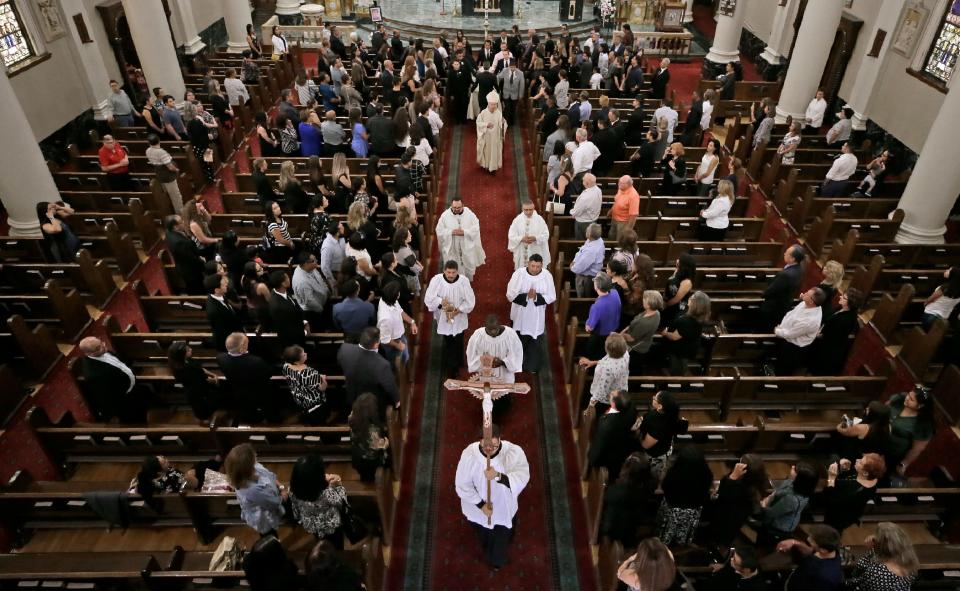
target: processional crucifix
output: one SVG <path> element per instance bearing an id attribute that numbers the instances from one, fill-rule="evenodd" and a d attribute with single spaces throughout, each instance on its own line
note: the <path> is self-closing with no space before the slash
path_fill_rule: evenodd
<path id="1" fill-rule="evenodd" d="M 483 368 L 469 380 L 463 380 L 449 379 L 444 382 L 445 389 L 466 391 L 482 401 L 483 448 L 488 449 L 492 446 L 492 421 L 493 401 L 511 393 L 516 394 L 527 394 L 530 390 L 530 386 L 525 383 L 500 383 L 492 381 L 492 358 L 485 354 Z M 491 505 L 491 481 L 487 478 L 486 485 L 487 489 L 486 500 L 487 506 Z M 491 456 L 485 452 L 487 460 L 486 466 L 489 471 L 491 465 Z M 492 524 L 492 513 L 488 518 L 488 525 Z"/>

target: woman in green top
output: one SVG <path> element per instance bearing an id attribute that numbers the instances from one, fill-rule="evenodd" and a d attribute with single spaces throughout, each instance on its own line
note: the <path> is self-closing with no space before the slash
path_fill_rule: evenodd
<path id="1" fill-rule="evenodd" d="M 892 396 L 887 403 L 891 411 L 891 425 L 895 433 L 904 437 L 909 437 L 912 442 L 911 448 L 897 468 L 898 474 L 903 475 L 910 464 L 923 452 L 933 435 L 934 430 L 933 401 L 930 389 L 918 384 L 913 390 Z"/>

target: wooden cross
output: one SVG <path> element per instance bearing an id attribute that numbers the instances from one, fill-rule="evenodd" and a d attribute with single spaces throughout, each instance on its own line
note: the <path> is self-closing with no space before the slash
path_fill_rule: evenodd
<path id="1" fill-rule="evenodd" d="M 466 391 L 482 401 L 483 446 L 488 447 L 492 442 L 492 421 L 493 401 L 511 393 L 518 394 L 525 394 L 530 392 L 530 386 L 525 383 L 499 383 L 490 381 L 489 368 L 485 368 L 468 380 L 447 379 L 444 383 L 445 390 L 461 390 Z M 487 504 L 491 506 L 491 481 L 487 479 Z M 487 469 L 491 468 L 491 458 L 487 454 Z M 488 519 L 488 525 L 492 523 L 492 514 Z"/>

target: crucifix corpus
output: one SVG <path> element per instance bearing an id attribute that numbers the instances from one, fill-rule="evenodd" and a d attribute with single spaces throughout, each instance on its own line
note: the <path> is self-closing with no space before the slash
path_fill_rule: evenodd
<path id="1" fill-rule="evenodd" d="M 492 421 L 493 401 L 507 394 L 525 394 L 530 392 L 530 385 L 523 383 L 499 383 L 490 381 L 489 368 L 485 368 L 467 380 L 448 379 L 444 383 L 445 389 L 466 391 L 482 401 L 483 444 L 485 448 L 491 444 L 492 436 Z M 486 481 L 487 504 L 491 503 L 491 481 Z M 487 453 L 487 470 L 491 467 L 491 458 Z M 488 524 L 492 523 L 492 516 L 487 516 Z"/>

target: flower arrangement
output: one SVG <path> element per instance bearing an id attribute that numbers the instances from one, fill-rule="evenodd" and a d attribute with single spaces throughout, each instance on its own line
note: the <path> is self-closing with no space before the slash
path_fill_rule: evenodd
<path id="1" fill-rule="evenodd" d="M 600 0 L 599 6 L 601 19 L 605 22 L 610 21 L 613 17 L 616 11 L 616 0 Z"/>

